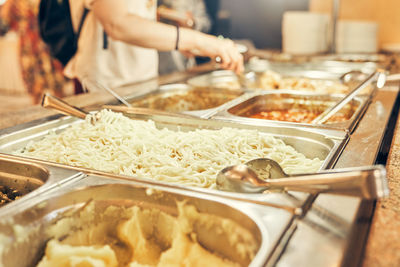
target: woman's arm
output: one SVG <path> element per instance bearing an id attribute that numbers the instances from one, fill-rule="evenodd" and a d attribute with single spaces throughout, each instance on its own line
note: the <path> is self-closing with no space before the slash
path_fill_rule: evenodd
<path id="1" fill-rule="evenodd" d="M 176 27 L 169 25 L 149 20 L 127 12 L 126 4 L 124 0 L 95 0 L 92 7 L 95 16 L 100 22 L 109 36 L 114 39 L 131 44 L 148 48 L 153 48 L 162 51 L 167 51 L 174 50 L 176 45 L 177 35 Z M 210 35 L 184 28 L 180 28 L 178 47 L 180 51 L 213 58 L 220 56 L 222 59 L 222 67 L 240 72 L 243 70 L 243 59 L 241 55 L 237 50 L 233 42 L 229 40 L 222 40 Z"/>

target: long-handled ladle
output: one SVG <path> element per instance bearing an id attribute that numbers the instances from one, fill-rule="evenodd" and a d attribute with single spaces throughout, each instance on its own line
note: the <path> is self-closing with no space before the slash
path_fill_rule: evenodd
<path id="1" fill-rule="evenodd" d="M 375 166 L 347 169 L 341 169 L 324 171 L 320 173 L 297 175 L 290 177 L 284 172 L 278 163 L 270 159 L 256 159 L 245 164 L 230 166 L 220 171 L 216 180 L 217 188 L 224 191 L 247 193 L 259 193 L 268 190 L 273 190 L 296 191 L 312 193 L 327 193 L 359 197 L 367 199 L 375 199 L 387 196 L 389 192 L 386 177 L 386 172 L 384 167 L 379 165 Z M 268 178 L 264 180 L 259 178 L 260 175 Z"/>

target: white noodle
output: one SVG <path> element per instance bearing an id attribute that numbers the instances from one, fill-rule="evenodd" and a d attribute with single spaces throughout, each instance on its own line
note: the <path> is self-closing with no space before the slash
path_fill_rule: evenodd
<path id="1" fill-rule="evenodd" d="M 94 125 L 90 123 L 90 114 L 85 122 L 73 125 L 59 134 L 51 133 L 39 141 L 30 143 L 22 150 L 15 153 L 23 156 L 32 157 L 74 166 L 80 166 L 118 174 L 132 175 L 140 177 L 152 178 L 160 181 L 211 188 L 215 187 L 215 177 L 220 170 L 230 165 L 243 163 L 255 158 L 266 157 L 276 160 L 287 173 L 295 173 L 316 172 L 323 162 L 319 158 L 309 159 L 281 140 L 258 132 L 254 130 L 227 128 L 216 130 L 199 129 L 187 132 L 164 129 L 157 129 L 153 121 L 145 121 L 131 120 L 120 113 L 116 113 L 103 109 L 100 113 L 100 118 Z"/>

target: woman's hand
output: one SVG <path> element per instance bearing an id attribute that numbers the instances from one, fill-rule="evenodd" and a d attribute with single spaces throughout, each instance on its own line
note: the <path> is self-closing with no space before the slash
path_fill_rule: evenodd
<path id="1" fill-rule="evenodd" d="M 168 25 L 152 21 L 129 13 L 124 0 L 95 0 L 92 6 L 92 10 L 95 16 L 101 23 L 104 29 L 110 38 L 127 43 L 147 48 L 153 48 L 162 51 L 170 51 L 176 48 L 177 42 L 179 51 L 188 54 L 209 57 L 214 59 L 220 56 L 221 60 L 221 68 L 229 69 L 239 73 L 243 71 L 243 58 L 234 44 L 231 40 L 217 38 L 217 37 L 186 28 L 179 28 L 179 36 L 175 26 Z"/>
<path id="2" fill-rule="evenodd" d="M 232 70 L 238 73 L 243 72 L 243 56 L 239 52 L 233 41 L 228 39 L 221 39 L 214 36 L 209 35 L 198 32 L 192 31 L 185 29 L 180 29 L 180 34 L 182 39 L 179 43 L 179 50 L 185 54 L 192 54 L 198 56 L 205 56 L 214 59 L 218 57 L 222 59 L 220 63 L 222 68 Z"/>

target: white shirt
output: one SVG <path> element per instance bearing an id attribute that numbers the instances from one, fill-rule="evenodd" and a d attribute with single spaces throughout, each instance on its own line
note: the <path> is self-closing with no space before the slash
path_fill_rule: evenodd
<path id="1" fill-rule="evenodd" d="M 99 81 L 111 88 L 155 77 L 158 73 L 158 56 L 156 50 L 138 47 L 114 40 L 108 35 L 108 48 L 103 50 L 103 27 L 90 10 L 85 20 L 78 42 L 78 51 L 66 66 L 65 71 L 65 75 L 70 78 L 78 78 L 81 82 L 84 77 Z M 129 12 L 152 20 L 156 19 L 156 0 L 125 0 Z M 75 31 L 77 31 L 83 12 L 84 7 L 90 9 L 92 4 L 97 0 L 70 0 L 71 17 Z"/>

